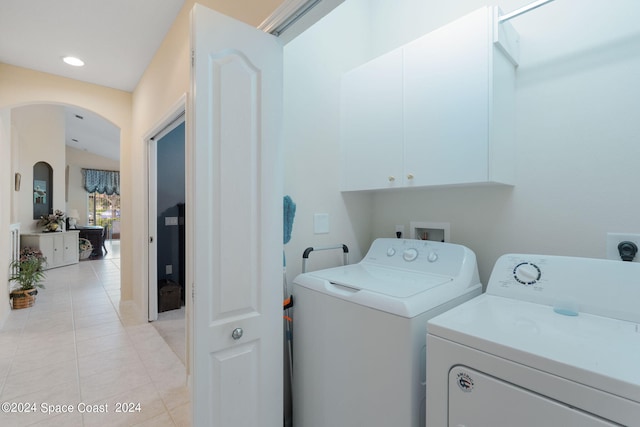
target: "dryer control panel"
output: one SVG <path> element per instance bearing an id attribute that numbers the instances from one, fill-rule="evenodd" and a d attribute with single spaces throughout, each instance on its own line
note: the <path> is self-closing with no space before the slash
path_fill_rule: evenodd
<path id="1" fill-rule="evenodd" d="M 640 313 L 635 306 L 640 299 L 640 285 L 637 278 L 640 277 L 640 264 L 612 260 L 544 255 L 520 254 L 506 254 L 497 260 L 487 286 L 486 293 L 494 295 L 548 305 L 554 308 L 558 313 L 573 315 L 583 312 L 611 317 L 623 320 L 640 321 Z"/>

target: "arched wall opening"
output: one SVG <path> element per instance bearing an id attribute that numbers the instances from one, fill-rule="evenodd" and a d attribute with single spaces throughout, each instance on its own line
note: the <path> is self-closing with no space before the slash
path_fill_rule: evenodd
<path id="1" fill-rule="evenodd" d="M 130 154 L 132 129 L 132 97 L 131 93 L 9 65 L 0 63 L 0 108 L 0 168 L 3 184 L 0 189 L 0 240 L 5 241 L 5 236 L 9 236 L 9 225 L 16 218 L 12 201 L 16 192 L 13 185 L 18 153 L 14 146 L 11 125 L 12 109 L 29 105 L 58 105 L 75 106 L 90 111 L 103 118 L 120 129 L 120 161 L 122 204 L 121 208 L 123 219 L 121 226 L 123 238 L 121 242 L 121 300 L 130 300 L 133 296 L 132 274 L 133 266 L 131 249 L 133 236 L 131 232 L 133 228 L 131 217 L 131 158 Z M 8 316 L 8 292 L 0 292 L 0 325 Z M 5 289 L 9 286 L 4 274 L 0 280 L 0 289 Z M 7 271 L 8 261 L 0 258 L 0 270 Z M 55 178 L 64 183 L 64 167 L 61 178 Z"/>

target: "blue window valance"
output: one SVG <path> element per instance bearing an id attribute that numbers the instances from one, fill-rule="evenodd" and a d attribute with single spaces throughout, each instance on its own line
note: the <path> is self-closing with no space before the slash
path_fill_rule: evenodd
<path id="1" fill-rule="evenodd" d="M 115 194 L 120 194 L 120 180 L 119 171 L 112 171 L 89 169 L 82 169 L 82 171 L 84 182 L 84 187 L 87 192 L 92 193 L 96 192 L 100 194 L 112 195 Z"/>

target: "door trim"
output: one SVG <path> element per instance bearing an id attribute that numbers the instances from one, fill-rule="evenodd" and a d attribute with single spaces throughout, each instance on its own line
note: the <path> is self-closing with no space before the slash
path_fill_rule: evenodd
<path id="1" fill-rule="evenodd" d="M 147 308 L 147 317 L 149 321 L 156 321 L 158 316 L 157 305 L 157 248 L 156 244 L 157 216 L 157 143 L 159 138 L 170 131 L 169 127 L 183 115 L 186 123 L 187 96 L 185 92 L 173 106 L 168 109 L 167 113 L 145 134 L 144 141 L 146 146 L 147 160 L 146 165 L 147 169 L 146 174 L 146 215 L 149 223 L 146 230 L 147 248 L 144 260 L 147 266 L 145 277 L 147 284 L 144 288 L 143 302 Z M 190 308 L 189 302 L 185 301 L 185 309 L 187 313 Z M 189 234 L 187 233 L 185 245 L 188 249 Z M 187 276 L 189 267 L 187 263 Z"/>

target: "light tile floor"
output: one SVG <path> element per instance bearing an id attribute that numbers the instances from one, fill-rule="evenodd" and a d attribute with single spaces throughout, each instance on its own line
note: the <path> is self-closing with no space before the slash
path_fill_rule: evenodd
<path id="1" fill-rule="evenodd" d="M 0 426 L 180 426 L 190 426 L 190 400 L 184 365 L 152 326 L 143 319 L 131 303 L 120 301 L 119 259 L 112 254 L 103 260 L 83 261 L 78 264 L 47 271 L 46 289 L 40 290 L 34 307 L 12 311 L 0 332 L 0 401 L 3 405 L 0 414 Z M 60 413 L 66 407 L 72 408 L 73 413 Z M 23 413 L 5 412 L 6 408 L 19 410 Z M 90 413 L 91 409 L 109 411 Z M 117 412 L 124 409 L 132 412 Z"/>

